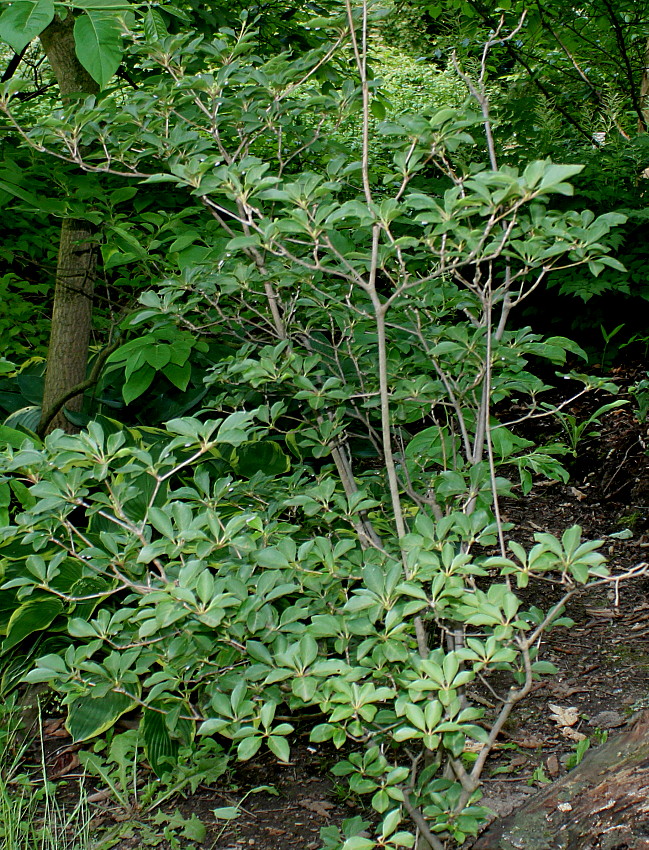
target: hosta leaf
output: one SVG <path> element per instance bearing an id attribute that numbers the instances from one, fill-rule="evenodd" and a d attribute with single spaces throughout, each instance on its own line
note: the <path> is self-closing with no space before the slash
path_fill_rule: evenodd
<path id="1" fill-rule="evenodd" d="M 145 750 L 147 758 L 152 769 L 159 778 L 173 766 L 177 761 L 179 745 L 177 741 L 171 738 L 163 712 L 148 708 L 144 710 L 142 722 L 142 731 L 145 743 Z"/>
<path id="2" fill-rule="evenodd" d="M 110 692 L 97 700 L 87 696 L 81 697 L 70 704 L 66 726 L 71 735 L 74 742 L 84 741 L 102 733 L 113 726 L 117 719 L 136 705 L 135 701 L 127 695 L 114 692 Z"/>
<path id="3" fill-rule="evenodd" d="M 33 442 L 38 442 L 26 434 L 25 432 L 8 427 L 5 425 L 0 425 L 0 446 L 10 446 L 15 449 L 20 449 L 23 444 L 26 440 L 30 440 Z"/>
<path id="4" fill-rule="evenodd" d="M 60 599 L 48 595 L 37 598 L 31 598 L 20 606 L 12 615 L 7 626 L 7 635 L 2 644 L 2 653 L 18 644 L 21 640 L 34 632 L 46 629 L 63 610 L 64 606 Z"/>

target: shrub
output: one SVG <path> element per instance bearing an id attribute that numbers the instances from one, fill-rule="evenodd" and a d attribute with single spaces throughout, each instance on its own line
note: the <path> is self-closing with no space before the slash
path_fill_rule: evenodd
<path id="1" fill-rule="evenodd" d="M 559 366 L 579 349 L 567 339 L 508 329 L 509 315 L 554 267 L 587 265 L 593 273 L 615 265 L 603 241 L 622 216 L 552 211 L 551 195 L 569 196 L 578 167 L 535 161 L 522 170 L 499 166 L 491 135 L 484 79 L 465 78 L 477 107 L 402 116 L 377 127 L 393 165 L 378 187 L 369 169 L 371 103 L 378 82 L 367 79 L 364 56 L 366 18 L 349 7 L 332 44 L 298 58 L 260 59 L 248 28 L 206 42 L 151 31 L 135 48 L 152 84 L 133 93 L 117 122 L 111 97 L 59 116 L 38 134 L 45 145 L 72 139 L 90 147 L 98 128 L 112 159 L 84 163 L 177 184 L 197 195 L 227 236 L 227 245 L 143 295 L 137 327 L 166 328 L 212 334 L 225 353 L 206 377 L 205 411 L 196 417 L 173 419 L 162 429 L 127 430 L 101 417 L 76 437 L 55 432 L 40 445 L 13 432 L 1 468 L 21 504 L 2 551 L 17 606 L 6 625 L 6 646 L 64 616 L 70 640 L 66 649 L 41 656 L 27 680 L 50 683 L 65 696 L 69 728 L 77 741 L 99 735 L 126 712 L 140 710 L 143 740 L 165 760 L 196 735 L 230 739 L 243 760 L 267 746 L 280 760 L 288 760 L 294 721 L 306 707 L 322 713 L 311 740 L 360 746 L 334 769 L 382 815 L 375 837 L 342 836 L 346 850 L 413 845 L 418 832 L 435 848 L 475 833 L 486 812 L 478 806 L 480 773 L 503 724 L 538 676 L 553 669 L 536 656 L 540 634 L 560 621 L 563 604 L 579 587 L 608 580 L 597 542 L 583 542 L 577 526 L 561 535 L 539 534 L 529 552 L 513 541 L 509 558 L 498 502 L 502 493 L 529 492 L 536 474 L 565 479 L 558 445 L 537 447 L 515 433 L 520 418 L 551 414 L 540 401 L 547 387 L 530 369 L 537 357 Z M 330 159 L 314 111 L 342 115 L 353 107 L 362 111 L 361 160 L 340 154 Z M 356 64 L 357 77 L 336 88 L 318 75 L 343 41 Z M 492 717 L 472 704 L 466 689 L 497 672 L 503 704 Z M 551 580 L 561 591 L 547 610 L 525 607 L 516 591 L 533 579 Z M 486 132 L 488 165 L 472 163 L 481 132 Z M 508 422 L 493 411 L 503 401 L 523 411 Z"/>

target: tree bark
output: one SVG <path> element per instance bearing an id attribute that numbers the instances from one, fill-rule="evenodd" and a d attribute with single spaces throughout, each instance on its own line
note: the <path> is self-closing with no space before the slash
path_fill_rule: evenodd
<path id="1" fill-rule="evenodd" d="M 41 419 L 42 424 L 59 399 L 73 387 L 83 382 L 86 376 L 89 342 L 92 323 L 92 306 L 97 258 L 96 228 L 89 222 L 78 219 L 64 219 L 62 223 L 55 286 L 51 329 Z M 41 35 L 41 42 L 58 83 L 62 99 L 69 102 L 74 96 L 83 97 L 99 92 L 98 85 L 83 67 L 76 56 L 73 30 L 74 17 L 70 12 L 64 20 L 57 15 Z M 77 431 L 61 409 L 48 424 L 47 429 L 61 428 L 69 432 Z M 80 394 L 67 403 L 68 410 L 81 411 L 84 396 Z"/>
<path id="2" fill-rule="evenodd" d="M 638 123 L 638 132 L 642 132 L 649 124 L 649 38 L 645 45 L 643 71 L 639 95 L 641 111 L 645 118 L 644 128 L 640 120 Z"/>
<path id="3" fill-rule="evenodd" d="M 84 381 L 86 374 L 89 343 L 92 319 L 92 307 L 96 262 L 96 247 L 93 229 L 88 222 L 65 218 L 62 222 L 56 277 L 42 411 L 42 420 L 47 416 L 48 412 L 69 389 Z M 69 432 L 75 430 L 61 409 L 50 421 L 48 429 L 61 428 Z M 67 406 L 70 410 L 81 411 L 84 396 L 80 394 L 68 401 Z"/>
<path id="4" fill-rule="evenodd" d="M 473 850 L 618 850 L 649 850 L 649 711 L 643 711 L 629 728 L 587 754 L 579 766 L 535 795 L 522 807 L 507 817 L 497 821 L 473 844 Z"/>

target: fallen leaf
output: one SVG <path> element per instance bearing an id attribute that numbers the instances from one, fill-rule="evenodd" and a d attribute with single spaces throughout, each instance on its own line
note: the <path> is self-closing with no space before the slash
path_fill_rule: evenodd
<path id="1" fill-rule="evenodd" d="M 530 749 L 536 749 L 544 746 L 545 742 L 541 739 L 536 739 L 529 737 L 531 738 L 519 739 L 512 739 L 512 743 L 523 748 Z"/>
<path id="2" fill-rule="evenodd" d="M 587 737 L 586 735 L 570 727 L 563 727 L 561 730 L 561 734 L 565 737 L 573 741 L 578 742 L 585 740 Z"/>
<path id="3" fill-rule="evenodd" d="M 43 737 L 70 737 L 70 734 L 65 727 L 65 720 L 64 716 L 59 718 L 53 718 L 44 722 L 43 725 Z"/>
<path id="4" fill-rule="evenodd" d="M 73 770 L 80 766 L 80 761 L 76 750 L 66 750 L 59 754 L 53 764 L 49 777 L 52 780 L 58 779 Z"/>
<path id="5" fill-rule="evenodd" d="M 570 490 L 571 494 L 579 501 L 581 501 L 587 498 L 587 495 L 583 492 L 575 487 L 571 487 Z"/>
<path id="6" fill-rule="evenodd" d="M 328 819 L 330 816 L 330 810 L 336 807 L 331 802 L 324 800 L 315 800 L 305 799 L 298 801 L 298 804 L 307 809 L 314 812 L 320 816 Z"/>
<path id="7" fill-rule="evenodd" d="M 577 708 L 573 706 L 569 707 L 563 707 L 554 704 L 548 703 L 548 706 L 552 712 L 551 719 L 560 726 L 565 727 L 572 727 L 579 719 L 579 713 Z"/>
<path id="8" fill-rule="evenodd" d="M 108 789 L 104 789 L 92 794 L 87 797 L 87 801 L 90 803 L 95 803 L 102 802 L 110 798 L 112 792 Z"/>
<path id="9" fill-rule="evenodd" d="M 616 539 L 625 540 L 633 538 L 634 535 L 632 529 L 626 528 L 621 531 L 609 534 L 608 537 Z"/>
<path id="10" fill-rule="evenodd" d="M 559 763 L 556 754 L 551 754 L 546 761 L 546 768 L 550 776 L 554 779 L 559 775 L 560 769 Z"/>
<path id="11" fill-rule="evenodd" d="M 593 608 L 586 606 L 585 611 L 591 616 L 597 617 L 612 618 L 616 616 L 616 612 L 612 609 L 608 608 Z"/>

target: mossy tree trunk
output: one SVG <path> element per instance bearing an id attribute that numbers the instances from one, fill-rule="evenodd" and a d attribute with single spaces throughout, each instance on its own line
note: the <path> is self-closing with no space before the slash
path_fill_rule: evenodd
<path id="1" fill-rule="evenodd" d="M 97 230 L 90 222 L 79 219 L 64 219 L 62 223 L 55 286 L 51 330 L 46 371 L 41 423 L 45 424 L 52 411 L 70 389 L 83 382 L 86 376 L 89 343 L 92 321 L 92 308 L 97 256 Z M 70 14 L 63 20 L 57 15 L 41 35 L 41 42 L 58 83 L 62 99 L 68 101 L 97 93 L 99 88 L 76 57 L 73 31 L 74 17 Z M 70 432 L 76 430 L 66 418 L 62 407 L 46 426 L 48 431 L 58 427 Z M 69 410 L 81 410 L 84 395 L 80 394 L 65 403 Z"/>
<path id="2" fill-rule="evenodd" d="M 473 845 L 473 850 L 592 850 L 596 848 L 607 850 L 649 850 L 649 711 L 643 711 L 629 728 L 587 753 L 581 764 L 559 780 L 547 786 L 511 815 L 495 822 Z"/>

